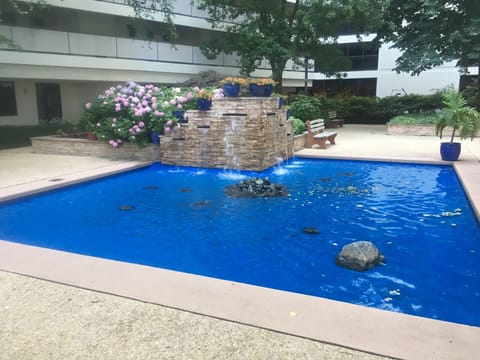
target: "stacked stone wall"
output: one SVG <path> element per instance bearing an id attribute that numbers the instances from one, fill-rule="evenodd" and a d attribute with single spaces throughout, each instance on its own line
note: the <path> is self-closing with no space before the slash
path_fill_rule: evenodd
<path id="1" fill-rule="evenodd" d="M 114 148 L 105 142 L 95 141 L 90 141 L 86 139 L 71 138 L 67 138 L 59 136 L 46 136 L 42 137 L 35 137 L 31 138 L 32 148 L 33 152 L 43 154 L 56 154 L 80 156 L 91 156 L 119 160 L 158 161 L 160 160 L 159 146 L 152 144 L 144 148 L 140 148 L 137 144 L 124 143 L 120 148 Z"/>
<path id="2" fill-rule="evenodd" d="M 187 166 L 238 169 L 261 171 L 293 156 L 294 140 L 292 123 L 286 120 L 286 111 L 278 107 L 278 99 L 272 98 L 248 98 L 236 98 L 214 99 L 212 109 L 208 111 L 189 110 L 186 114 L 188 122 L 183 124 L 169 136 L 161 136 L 161 163 Z"/>

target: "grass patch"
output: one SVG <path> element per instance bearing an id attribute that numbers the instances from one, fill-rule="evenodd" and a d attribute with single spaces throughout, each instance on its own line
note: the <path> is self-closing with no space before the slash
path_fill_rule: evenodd
<path id="1" fill-rule="evenodd" d="M 52 135 L 54 135 L 60 130 L 66 131 L 71 129 L 73 127 L 70 125 L 36 125 L 32 126 L 0 126 L 0 149 L 4 149 L 20 147 L 29 146 L 31 145 L 30 141 L 30 137 Z"/>
<path id="2" fill-rule="evenodd" d="M 433 112 L 425 112 L 421 113 L 416 113 L 400 115 L 394 117 L 388 121 L 387 125 L 434 125 L 441 115 L 441 113 Z"/>

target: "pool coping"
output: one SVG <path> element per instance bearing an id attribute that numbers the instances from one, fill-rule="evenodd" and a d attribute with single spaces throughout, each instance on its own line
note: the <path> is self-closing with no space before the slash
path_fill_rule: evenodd
<path id="1" fill-rule="evenodd" d="M 104 166 L 97 168 L 85 170 L 59 176 L 55 176 L 39 180 L 1 188 L 0 189 L 0 203 L 9 201 L 65 187 L 76 184 L 126 172 L 144 167 L 150 166 L 153 163 L 149 161 L 125 161 L 125 162 Z"/>
<path id="2" fill-rule="evenodd" d="M 480 327 L 476 327 L 402 314 L 326 299 L 162 269 L 81 255 L 0 240 L 0 269 L 6 271 L 73 286 L 125 297 L 222 319 L 250 325 L 333 344 L 370 353 L 399 358 L 458 359 L 470 358 L 480 350 Z M 129 162 L 64 176 L 62 181 L 52 183 L 49 179 L 2 189 L 0 200 L 16 198 L 149 165 L 149 163 Z M 475 183 L 469 176 L 479 174 L 467 160 L 453 164 L 464 186 L 470 187 L 470 193 L 466 190 L 468 196 L 479 194 L 470 186 Z M 362 158 L 358 160 L 402 161 L 398 159 Z M 327 156 L 331 158 L 353 159 L 349 157 Z M 478 217 L 478 201 L 474 207 Z M 423 163 L 446 163 L 428 161 Z M 409 162 L 423 162 L 404 159 Z"/>

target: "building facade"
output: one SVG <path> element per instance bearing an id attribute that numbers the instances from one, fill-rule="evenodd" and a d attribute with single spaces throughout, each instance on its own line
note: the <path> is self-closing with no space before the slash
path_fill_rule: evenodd
<path id="1" fill-rule="evenodd" d="M 178 84 L 203 71 L 213 70 L 220 74 L 231 75 L 238 74 L 237 56 L 221 54 L 214 60 L 207 59 L 200 50 L 200 43 L 210 37 L 214 31 L 206 20 L 207 13 L 198 9 L 188 0 L 176 0 L 174 6 L 174 20 L 179 36 L 174 47 L 167 40 L 167 32 L 162 16 L 156 15 L 147 21 L 134 18 L 133 10 L 121 0 L 46 0 L 47 6 L 27 14 L 20 14 L 1 9 L 0 35 L 14 43 L 16 48 L 0 42 L 0 125 L 28 125 L 41 123 L 72 122 L 78 121 L 83 104 L 93 99 L 106 88 L 130 80 L 142 83 Z M 352 68 L 340 79 L 329 79 L 320 73 L 310 70 L 308 74 L 308 84 L 311 92 L 337 93 L 341 92 L 359 95 L 386 96 L 404 93 L 428 93 L 446 86 L 458 87 L 460 75 L 454 63 L 423 73 L 416 78 L 406 74 L 397 74 L 392 71 L 398 52 L 385 46 L 376 51 L 368 47 L 369 37 L 365 37 L 363 45 L 358 42 L 355 36 L 341 36 L 339 41 L 352 61 Z M 284 85 L 289 92 L 303 91 L 305 80 L 305 71 L 289 62 L 284 72 Z M 271 72 L 266 61 L 251 76 L 270 76 Z"/>

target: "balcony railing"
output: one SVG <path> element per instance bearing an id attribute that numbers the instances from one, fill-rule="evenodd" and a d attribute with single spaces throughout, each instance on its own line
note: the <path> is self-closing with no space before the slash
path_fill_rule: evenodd
<path id="1" fill-rule="evenodd" d="M 203 55 L 199 47 L 178 44 L 174 46 L 169 43 L 135 39 L 78 33 L 0 25 L 0 34 L 9 39 L 16 45 L 19 49 L 10 49 L 6 43 L 0 43 L 0 49 L 9 49 L 15 51 L 70 55 L 125 59 L 132 59 L 148 61 L 216 66 L 223 67 L 238 67 L 239 56 L 221 53 L 214 59 L 209 59 Z M 288 61 L 285 71 L 303 71 L 303 69 L 295 66 L 292 61 Z M 269 62 L 265 60 L 259 64 L 259 69 L 270 69 Z"/>
<path id="2" fill-rule="evenodd" d="M 196 5 L 191 3 L 191 0 L 176 0 L 173 5 L 173 13 L 176 14 L 189 16 L 203 18 L 205 19 L 208 18 L 208 12 L 204 10 L 197 9 Z M 122 4 L 126 4 L 125 0 L 95 0 L 98 1 L 111 3 Z M 150 8 L 150 4 L 147 2 L 144 6 Z"/>

